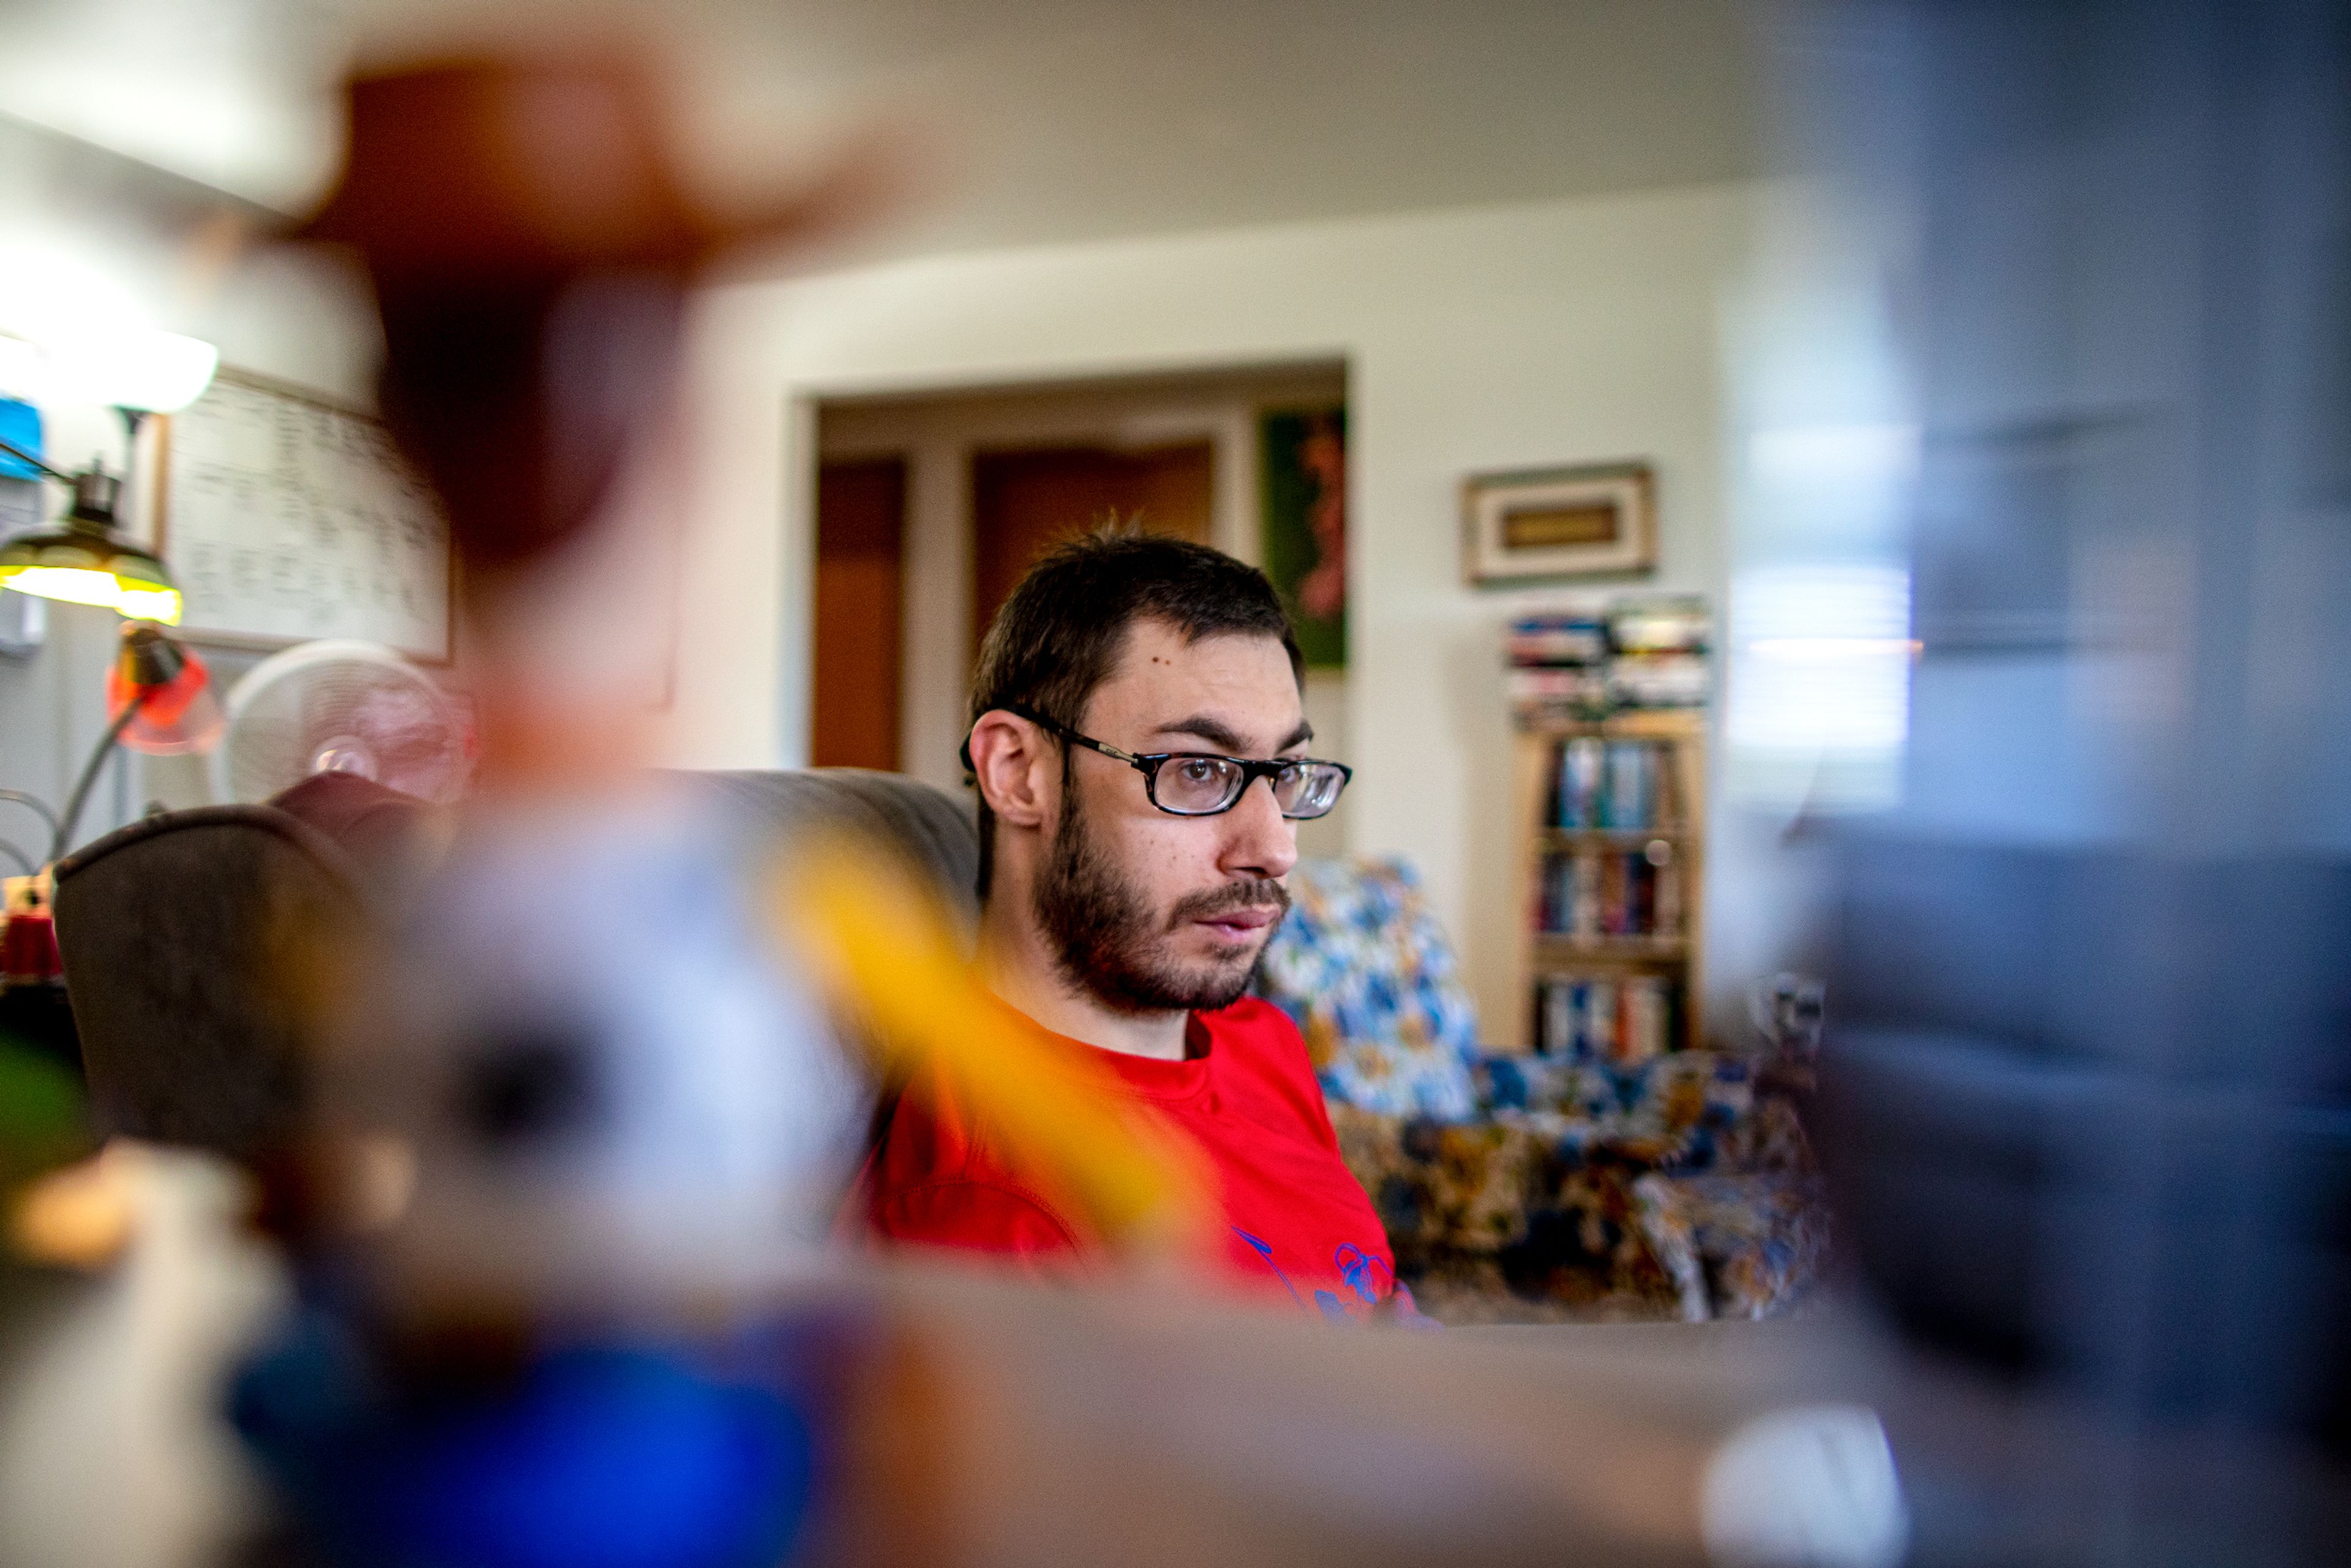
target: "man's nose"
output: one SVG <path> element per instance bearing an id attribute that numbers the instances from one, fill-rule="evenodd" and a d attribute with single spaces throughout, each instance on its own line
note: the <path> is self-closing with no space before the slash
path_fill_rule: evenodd
<path id="1" fill-rule="evenodd" d="M 1237 803 L 1224 815 L 1229 832 L 1223 869 L 1274 879 L 1285 876 L 1298 860 L 1295 825 L 1282 816 L 1270 779 L 1252 779 Z"/>

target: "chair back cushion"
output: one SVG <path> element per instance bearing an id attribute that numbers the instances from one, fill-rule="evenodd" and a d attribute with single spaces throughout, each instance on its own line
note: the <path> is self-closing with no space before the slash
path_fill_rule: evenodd
<path id="1" fill-rule="evenodd" d="M 302 1077 L 298 1020 L 288 1012 L 287 977 L 304 960 L 298 946 L 365 915 L 359 867 L 325 834 L 273 806 L 230 806 L 176 812 L 141 821 L 89 845 L 58 865 L 54 915 L 98 1129 L 250 1159 L 287 1134 L 301 1107 Z"/>
<path id="2" fill-rule="evenodd" d="M 835 824 L 861 833 L 907 856 L 914 868 L 930 882 L 970 935 L 976 933 L 978 846 L 972 808 L 967 801 L 927 783 L 899 774 L 857 768 L 831 768 L 792 771 L 709 771 L 676 775 L 764 827 L 785 836 Z"/>
<path id="3" fill-rule="evenodd" d="M 1265 995 L 1290 1013 L 1303 1033 L 1326 1095 L 1335 1102 L 1384 1113 L 1465 1121 L 1476 1113 L 1472 1063 L 1478 1041 L 1475 1009 L 1458 979 L 1454 952 L 1428 905 L 1415 871 L 1401 858 L 1300 861 L 1289 878 L 1293 907 L 1267 949 L 1259 982 Z"/>
<path id="4" fill-rule="evenodd" d="M 301 1046 L 283 1004 L 288 934 L 331 932 L 339 920 L 370 921 L 412 890 L 416 850 L 437 810 L 354 779 L 329 778 L 299 784 L 269 805 L 207 808 L 157 816 L 90 843 L 57 868 L 57 928 L 95 1113 L 101 1131 L 204 1148 L 241 1161 L 266 1152 L 298 1119 L 305 1092 Z M 679 774 L 681 780 L 764 830 L 788 835 L 841 823 L 896 849 L 930 879 L 970 934 L 976 919 L 977 840 L 968 807 L 950 794 L 909 778 L 858 770 Z"/>

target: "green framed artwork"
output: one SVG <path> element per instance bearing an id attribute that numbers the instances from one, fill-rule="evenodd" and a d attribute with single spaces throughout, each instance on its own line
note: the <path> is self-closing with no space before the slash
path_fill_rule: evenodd
<path id="1" fill-rule="evenodd" d="M 1346 663 L 1346 508 L 1345 413 L 1343 407 L 1269 412 L 1260 416 L 1263 569 L 1290 608 L 1305 663 L 1311 667 L 1343 668 Z"/>

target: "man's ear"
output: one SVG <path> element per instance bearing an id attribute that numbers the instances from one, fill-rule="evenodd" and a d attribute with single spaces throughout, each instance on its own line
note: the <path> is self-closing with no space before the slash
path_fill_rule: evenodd
<path id="1" fill-rule="evenodd" d="M 1000 709 L 987 711 L 975 724 L 968 741 L 972 769 L 983 799 L 1000 821 L 1026 828 L 1040 827 L 1054 806 L 1059 779 L 1057 761 L 1047 734 L 1035 723 Z"/>

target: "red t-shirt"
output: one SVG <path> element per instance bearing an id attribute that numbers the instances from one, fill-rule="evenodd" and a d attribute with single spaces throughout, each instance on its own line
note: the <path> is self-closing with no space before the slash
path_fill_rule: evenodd
<path id="1" fill-rule="evenodd" d="M 1391 1250 L 1376 1213 L 1343 1159 L 1301 1039 L 1289 1017 L 1268 1002 L 1249 998 L 1218 1012 L 1191 1015 L 1184 1061 L 1143 1058 L 1046 1034 L 1207 1155 L 1221 1209 L 1222 1235 L 1202 1267 L 1217 1281 L 1290 1300 L 1332 1321 L 1368 1318 L 1379 1308 L 1411 1313 L 1410 1294 L 1396 1286 Z M 1100 1246 L 1080 1219 L 1031 1178 L 967 1105 L 956 1103 L 939 1079 L 925 1076 L 907 1086 L 867 1167 L 862 1191 L 869 1228 L 893 1240 L 1005 1255 L 1030 1267 L 1058 1269 L 1090 1257 Z"/>

